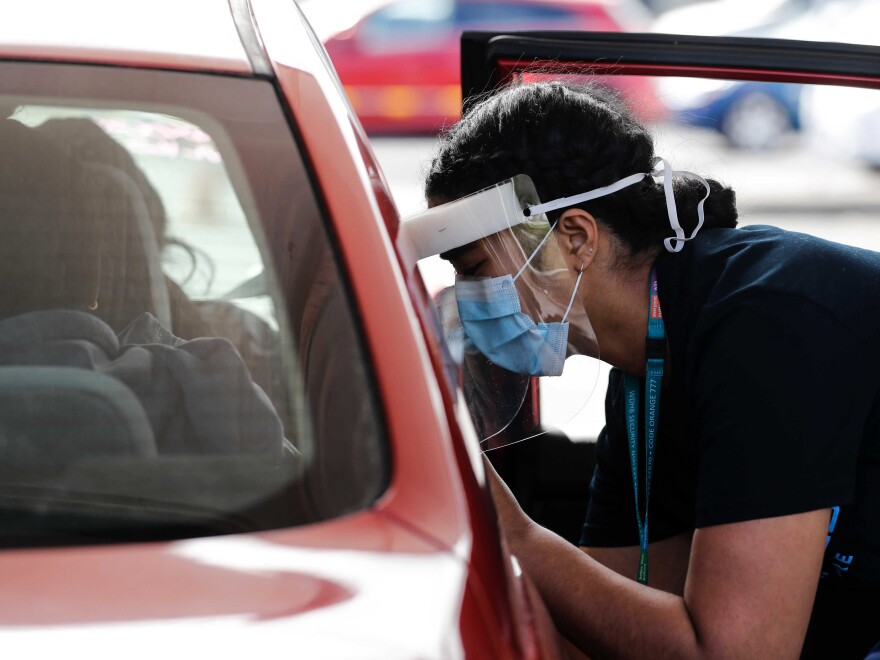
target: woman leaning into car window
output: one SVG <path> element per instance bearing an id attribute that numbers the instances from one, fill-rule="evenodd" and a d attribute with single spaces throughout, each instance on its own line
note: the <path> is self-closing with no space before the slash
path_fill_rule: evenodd
<path id="1" fill-rule="evenodd" d="M 531 376 L 559 374 L 565 354 L 585 353 L 613 365 L 606 400 L 606 426 L 599 439 L 581 551 L 530 520 L 488 464 L 493 493 L 506 539 L 544 598 L 563 634 L 589 655 L 621 657 L 865 657 L 880 640 L 880 380 L 880 255 L 767 226 L 739 228 L 733 190 L 656 157 L 651 136 L 608 93 L 563 82 L 511 86 L 479 102 L 444 136 L 426 179 L 427 216 L 449 208 L 470 228 L 474 218 L 500 217 L 479 235 L 466 231 L 437 248 L 457 269 L 455 292 L 467 346 L 501 367 Z M 509 179 L 520 204 L 516 212 L 487 210 L 488 190 L 503 191 Z M 542 267 L 549 245 L 558 257 L 555 267 Z M 520 192 L 528 179 L 535 189 L 529 202 Z"/>

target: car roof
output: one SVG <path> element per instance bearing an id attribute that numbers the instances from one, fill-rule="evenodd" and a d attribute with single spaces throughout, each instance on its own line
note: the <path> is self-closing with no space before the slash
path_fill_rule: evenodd
<path id="1" fill-rule="evenodd" d="M 134 2 L 129 0 L 20 0 L 10 7 L 4 7 L 4 20 L 0 22 L 0 57 L 27 59 L 72 61 L 165 68 L 178 68 L 241 73 L 251 73 L 252 67 L 238 31 L 229 3 L 219 0 L 151 0 L 147 2 Z"/>

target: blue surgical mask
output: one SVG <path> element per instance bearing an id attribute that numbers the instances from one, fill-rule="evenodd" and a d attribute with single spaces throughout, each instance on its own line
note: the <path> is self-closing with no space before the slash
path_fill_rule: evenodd
<path id="1" fill-rule="evenodd" d="M 533 376 L 559 376 L 562 372 L 566 356 L 569 324 L 565 321 L 572 307 L 582 274 L 578 274 L 568 306 L 560 322 L 538 323 L 522 312 L 515 282 L 542 245 L 544 241 L 515 276 L 508 275 L 483 279 L 456 278 L 455 291 L 460 320 L 467 337 L 482 354 L 496 364 L 512 372 Z"/>

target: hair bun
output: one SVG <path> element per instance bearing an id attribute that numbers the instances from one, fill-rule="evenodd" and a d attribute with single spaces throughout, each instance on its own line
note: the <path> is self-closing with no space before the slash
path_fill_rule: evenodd
<path id="1" fill-rule="evenodd" d="M 735 228 L 737 224 L 738 213 L 736 207 L 736 198 L 734 190 L 713 179 L 706 179 L 710 189 L 709 195 L 703 203 L 704 219 L 703 229 L 716 228 Z M 705 186 L 699 180 L 692 178 L 683 178 L 675 182 L 674 187 L 675 202 L 681 226 L 687 233 L 691 233 L 698 223 L 698 205 L 706 194 Z"/>

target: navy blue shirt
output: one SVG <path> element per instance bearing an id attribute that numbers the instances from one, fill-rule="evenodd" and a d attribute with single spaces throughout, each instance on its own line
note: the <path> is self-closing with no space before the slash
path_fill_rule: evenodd
<path id="1" fill-rule="evenodd" d="M 655 262 L 669 347 L 668 375 L 661 394 L 661 414 L 650 503 L 650 538 L 654 541 L 702 527 L 838 507 L 827 547 L 818 597 L 804 655 L 835 649 L 834 657 L 863 657 L 880 636 L 880 382 L 880 254 L 770 227 L 705 230 L 679 254 L 663 253 Z M 607 424 L 597 444 L 597 463 L 582 543 L 593 547 L 638 545 L 625 425 L 622 373 L 613 370 L 606 399 Z"/>

